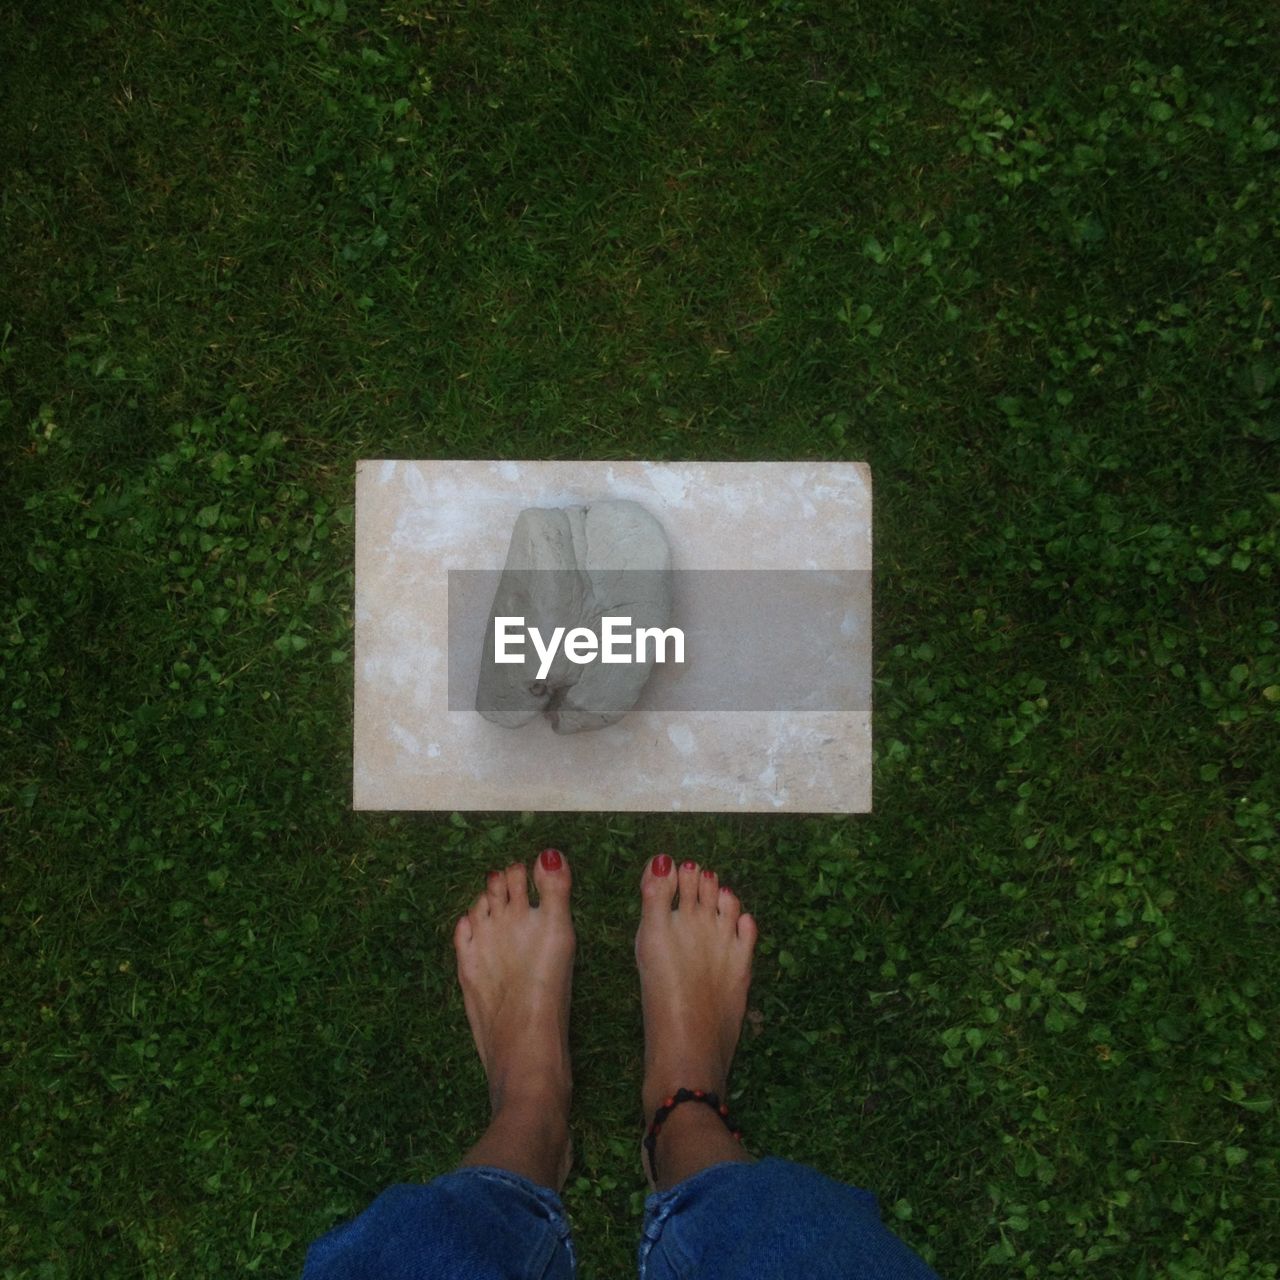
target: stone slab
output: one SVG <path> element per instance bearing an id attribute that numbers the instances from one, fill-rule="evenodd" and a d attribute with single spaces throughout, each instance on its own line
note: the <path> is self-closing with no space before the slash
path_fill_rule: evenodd
<path id="1" fill-rule="evenodd" d="M 792 570 L 865 571 L 871 570 L 871 475 L 865 464 L 820 462 L 704 463 L 366 460 L 357 464 L 355 696 L 353 806 L 359 810 L 862 812 L 871 810 L 870 587 L 850 605 L 841 635 L 868 694 L 863 705 L 831 710 L 681 710 L 678 694 L 645 698 L 618 724 L 578 735 L 556 735 L 544 717 L 513 731 L 489 723 L 473 710 L 448 709 L 448 571 L 502 569 L 515 516 L 523 507 L 572 505 L 623 497 L 644 504 L 665 526 L 676 570 Z"/>

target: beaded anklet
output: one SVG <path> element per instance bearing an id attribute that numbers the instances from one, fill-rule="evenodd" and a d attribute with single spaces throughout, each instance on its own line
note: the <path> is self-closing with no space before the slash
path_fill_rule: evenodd
<path id="1" fill-rule="evenodd" d="M 707 1104 L 716 1112 L 734 1137 L 741 1143 L 743 1135 L 731 1119 L 727 1103 L 722 1103 L 717 1093 L 696 1089 L 680 1088 L 674 1095 L 667 1097 L 662 1105 L 657 1109 L 643 1141 L 643 1147 L 648 1153 L 651 1174 L 655 1182 L 657 1178 L 656 1155 L 656 1139 L 670 1113 L 681 1103 L 694 1100 Z"/>

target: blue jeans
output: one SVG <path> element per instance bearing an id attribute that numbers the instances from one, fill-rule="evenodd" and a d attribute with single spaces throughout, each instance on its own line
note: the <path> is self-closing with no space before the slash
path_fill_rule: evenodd
<path id="1" fill-rule="evenodd" d="M 668 1190 L 647 1196 L 639 1257 L 640 1280 L 921 1280 L 938 1280 L 933 1270 L 883 1225 L 872 1193 L 839 1183 L 804 1166 L 774 1157 L 755 1162 L 714 1164 Z M 575 1257 L 567 1218 L 558 1195 L 517 1175 L 494 1168 L 468 1166 L 424 1184 L 396 1184 L 381 1194 L 362 1214 L 311 1244 L 302 1280 L 573 1280 Z"/>

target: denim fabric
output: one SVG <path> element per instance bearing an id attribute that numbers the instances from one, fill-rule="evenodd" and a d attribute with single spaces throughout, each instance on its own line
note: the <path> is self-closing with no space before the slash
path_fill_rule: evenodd
<path id="1" fill-rule="evenodd" d="M 875 1196 L 788 1161 L 768 1157 L 755 1163 L 725 1163 L 710 1167 L 670 1189 L 647 1197 L 639 1257 L 640 1280 L 929 1280 L 938 1280 L 934 1272 L 880 1222 Z M 574 1254 L 563 1206 L 554 1192 L 499 1169 L 472 1167 L 452 1172 L 425 1185 L 397 1184 L 381 1194 L 361 1215 L 317 1240 L 307 1254 L 302 1280 L 573 1280 Z"/>
<path id="2" fill-rule="evenodd" d="M 882 1224 L 874 1194 L 833 1180 L 808 1167 L 769 1156 L 754 1163 L 725 1163 L 711 1166 L 669 1190 L 648 1196 L 638 1262 L 641 1280 L 859 1280 L 938 1280 L 935 1272 Z"/>
<path id="3" fill-rule="evenodd" d="M 382 1193 L 357 1218 L 330 1231 L 309 1247 L 301 1280 L 573 1280 L 575 1260 L 567 1219 L 558 1195 L 514 1173 L 474 1165 L 440 1177 L 427 1184 L 395 1184 Z"/>

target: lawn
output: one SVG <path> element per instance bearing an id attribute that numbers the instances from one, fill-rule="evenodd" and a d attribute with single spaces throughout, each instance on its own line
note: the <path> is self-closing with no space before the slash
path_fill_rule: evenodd
<path id="1" fill-rule="evenodd" d="M 0 8 L 0 498 L 0 823 L 3 935 L 0 1272 L 5 1278 L 297 1276 L 307 1242 L 395 1183 L 448 1170 L 482 1126 L 485 1090 L 454 981 L 449 930 L 492 864 L 557 844 L 577 873 L 576 1166 L 565 1191 L 587 1280 L 627 1275 L 640 1220 L 639 1011 L 631 950 L 641 861 L 659 850 L 712 862 L 758 915 L 763 942 L 732 1096 L 750 1143 L 876 1190 L 887 1220 L 945 1276 L 1264 1280 L 1280 1265 L 1277 1090 L 1280 528 L 1280 16 L 1258 4 L 755 0 L 593 4 L 384 0 L 17 0 Z M 351 813 L 353 473 L 360 457 L 849 459 L 872 465 L 876 496 L 875 813 L 846 818 Z"/>

